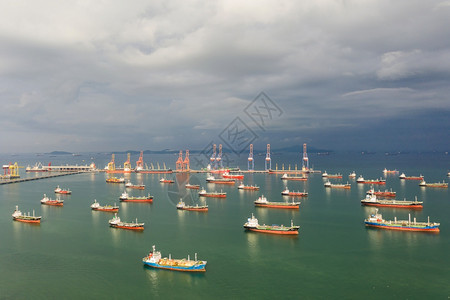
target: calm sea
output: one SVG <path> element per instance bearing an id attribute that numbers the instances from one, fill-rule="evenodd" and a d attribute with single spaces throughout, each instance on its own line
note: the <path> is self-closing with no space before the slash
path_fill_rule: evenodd
<path id="1" fill-rule="evenodd" d="M 423 210 L 379 209 L 385 218 L 408 219 L 408 212 L 419 221 L 429 219 L 441 223 L 441 232 L 436 234 L 374 230 L 365 228 L 363 221 L 374 209 L 360 206 L 360 201 L 369 187 L 347 179 L 352 170 L 368 179 L 380 178 L 383 168 L 396 169 L 409 175 L 424 175 L 427 182 L 448 181 L 447 174 L 450 164 L 450 156 L 441 153 L 389 155 L 380 154 L 338 153 L 325 156 L 310 155 L 310 162 L 315 169 L 344 175 L 342 182 L 351 182 L 352 190 L 330 190 L 323 187 L 324 182 L 320 174 L 312 174 L 307 182 L 282 182 L 280 175 L 246 174 L 244 183 L 260 185 L 261 191 L 239 191 L 236 186 L 206 184 L 206 174 L 170 175 L 177 183 L 172 185 L 160 184 L 159 179 L 164 175 L 132 174 L 125 176 L 133 182 L 146 184 L 146 191 L 129 191 L 133 195 L 153 194 L 154 204 L 119 203 L 118 198 L 124 189 L 123 185 L 106 184 L 106 173 L 73 175 L 0 186 L 0 299 L 147 299 L 151 298 L 186 299 L 209 298 L 290 299 L 448 299 L 450 295 L 450 198 L 448 189 L 419 188 L 417 180 L 402 182 L 395 175 L 388 175 L 386 188 L 397 191 L 397 198 L 413 200 L 416 195 L 424 204 Z M 206 273 L 192 274 L 145 268 L 141 260 L 150 250 L 153 244 L 163 255 L 181 258 L 198 253 L 199 259 L 208 261 Z M 103 168 L 111 156 L 104 154 L 83 154 L 79 156 L 0 155 L 0 164 L 17 161 L 23 167 L 37 162 L 57 164 L 82 164 L 94 162 Z M 200 184 L 209 190 L 222 189 L 227 192 L 227 199 L 207 199 L 209 213 L 178 211 L 175 206 L 180 197 L 191 204 L 202 203 L 194 191 L 183 189 L 186 182 Z M 280 193 L 287 185 L 290 190 L 308 191 L 309 196 L 302 199 L 299 211 L 255 208 L 252 202 L 263 193 L 271 201 L 284 201 Z M 298 237 L 278 236 L 245 232 L 242 226 L 252 213 L 264 224 L 289 224 L 291 219 L 301 228 Z M 103 204 L 119 204 L 121 220 L 146 222 L 144 233 L 109 228 L 108 223 L 113 214 L 89 210 L 94 199 Z M 40 206 L 44 192 L 54 198 L 53 190 L 58 185 L 72 190 L 72 195 L 62 197 L 65 201 L 64 207 Z M 41 226 L 12 222 L 11 214 L 17 204 L 22 212 L 34 211 L 43 217 Z M 272 168 L 291 165 L 291 169 L 301 159 L 299 154 L 279 154 L 272 157 Z M 148 164 L 165 163 L 173 169 L 177 155 L 148 155 L 143 158 Z M 232 164 L 247 169 L 246 157 L 234 158 Z M 255 169 L 264 169 L 264 156 L 256 156 Z M 116 162 L 124 163 L 126 155 L 116 155 Z M 22 177 L 37 176 L 20 169 Z"/>

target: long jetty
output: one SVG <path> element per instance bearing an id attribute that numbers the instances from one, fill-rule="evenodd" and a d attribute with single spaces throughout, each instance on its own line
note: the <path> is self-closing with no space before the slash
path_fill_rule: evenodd
<path id="1" fill-rule="evenodd" d="M 75 172 L 68 172 L 56 174 L 47 175 L 34 177 L 26 178 L 8 179 L 4 180 L 0 180 L 0 185 L 17 183 L 31 181 L 35 180 L 46 179 L 50 178 L 77 174 L 85 173 L 87 172 L 77 171 Z"/>

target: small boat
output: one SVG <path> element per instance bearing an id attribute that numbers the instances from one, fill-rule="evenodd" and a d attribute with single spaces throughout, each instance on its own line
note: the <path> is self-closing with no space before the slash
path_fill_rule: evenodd
<path id="1" fill-rule="evenodd" d="M 181 210 L 194 211 L 207 212 L 208 210 L 208 206 L 206 205 L 199 206 L 198 204 L 195 206 L 186 205 L 185 202 L 181 201 L 183 200 L 181 198 L 180 201 L 177 205 L 177 209 Z"/>
<path id="2" fill-rule="evenodd" d="M 349 174 L 349 178 L 356 178 L 356 174 L 354 170 L 353 172 Z"/>
<path id="3" fill-rule="evenodd" d="M 120 219 L 117 215 L 117 213 L 115 213 L 115 215 L 113 219 L 109 220 L 110 227 L 117 228 L 133 230 L 144 230 L 144 223 L 138 223 L 137 220 L 133 223 L 130 223 L 122 222 Z"/>
<path id="4" fill-rule="evenodd" d="M 423 179 L 419 184 L 419 186 L 423 187 L 427 187 L 444 188 L 448 188 L 448 183 L 443 182 L 441 183 L 442 182 L 434 183 L 426 183 Z"/>
<path id="5" fill-rule="evenodd" d="M 367 227 L 371 227 L 383 229 L 397 230 L 406 231 L 411 231 L 434 232 L 439 232 L 440 223 L 430 222 L 428 216 L 428 222 L 417 222 L 415 217 L 412 222 L 410 214 L 408 220 L 397 220 L 397 218 L 388 221 L 383 219 L 381 214 L 378 214 L 378 209 L 376 209 L 376 213 L 369 216 L 364 222 Z"/>
<path id="6" fill-rule="evenodd" d="M 123 177 L 119 178 L 113 177 L 111 177 L 105 180 L 107 181 L 105 182 L 110 183 L 125 183 L 125 179 Z"/>
<path id="7" fill-rule="evenodd" d="M 152 203 L 153 201 L 153 195 L 152 197 L 149 193 L 147 196 L 136 196 L 138 197 L 130 196 L 125 190 L 119 198 L 120 201 L 123 202 L 139 202 Z"/>
<path id="8" fill-rule="evenodd" d="M 241 184 L 238 187 L 238 189 L 247 190 L 251 190 L 256 191 L 260 189 L 258 186 L 251 185 L 247 185 Z"/>
<path id="9" fill-rule="evenodd" d="M 287 173 L 284 173 L 281 178 L 281 180 L 285 180 L 298 181 L 307 181 L 308 177 L 304 176 L 288 176 Z"/>
<path id="10" fill-rule="evenodd" d="M 160 181 L 160 183 L 174 183 L 174 180 L 163 178 L 161 178 Z"/>
<path id="11" fill-rule="evenodd" d="M 379 196 L 382 197 L 396 197 L 396 192 L 392 191 L 392 189 L 390 190 L 380 191 L 382 190 L 375 191 L 373 187 L 371 189 L 366 192 L 366 194 Z"/>
<path id="12" fill-rule="evenodd" d="M 58 194 L 71 194 L 72 192 L 68 189 L 61 189 L 58 184 L 57 188 L 55 188 L 54 192 Z"/>
<path id="13" fill-rule="evenodd" d="M 143 185 L 136 185 L 132 184 L 129 180 L 125 185 L 126 188 L 136 189 L 143 190 L 145 189 L 145 185 L 141 184 Z"/>
<path id="14" fill-rule="evenodd" d="M 389 170 L 385 168 L 383 171 L 384 174 L 396 174 L 400 171 L 394 170 Z"/>
<path id="15" fill-rule="evenodd" d="M 348 184 L 333 184 L 329 181 L 325 182 L 324 185 L 325 187 L 334 188 L 347 189 L 351 189 L 351 184 L 347 183 Z"/>
<path id="16" fill-rule="evenodd" d="M 252 217 L 247 219 L 249 220 L 243 225 L 246 230 L 265 233 L 284 235 L 298 235 L 298 233 L 300 226 L 294 226 L 293 223 L 292 219 L 291 221 L 291 226 L 277 225 L 259 225 L 257 217 L 256 219 L 252 213 Z"/>
<path id="17" fill-rule="evenodd" d="M 368 194 L 365 199 L 361 199 L 361 204 L 367 206 L 388 207 L 399 208 L 403 208 L 422 209 L 423 207 L 423 202 L 421 201 L 417 201 L 417 196 L 415 200 L 415 201 L 400 200 L 390 199 L 378 199 L 376 195 Z"/>
<path id="18" fill-rule="evenodd" d="M 383 178 L 371 180 L 365 180 L 361 175 L 356 181 L 361 184 L 376 184 L 381 185 L 386 184 L 386 180 L 382 179 Z"/>
<path id="19" fill-rule="evenodd" d="M 119 208 L 119 206 L 113 205 L 115 206 L 110 205 L 102 206 L 95 200 L 94 199 L 94 203 L 90 206 L 92 210 L 96 211 L 113 212 L 118 212 Z"/>
<path id="20" fill-rule="evenodd" d="M 342 177 L 342 175 L 340 174 L 329 174 L 325 171 L 322 175 L 323 178 L 332 178 L 341 179 Z"/>
<path id="21" fill-rule="evenodd" d="M 190 257 L 181 259 L 172 259 L 170 253 L 168 258 L 162 258 L 160 251 L 156 251 L 154 244 L 152 250 L 149 255 L 143 258 L 142 260 L 145 265 L 149 267 L 155 268 L 166 269 L 176 271 L 199 272 L 206 272 L 205 266 L 206 268 L 207 261 L 197 261 L 197 253 L 195 253 L 195 259 L 190 261 Z"/>
<path id="22" fill-rule="evenodd" d="M 199 189 L 200 187 L 201 186 L 197 185 L 190 184 L 189 183 L 184 186 L 188 189 Z"/>
<path id="23" fill-rule="evenodd" d="M 289 202 L 269 202 L 263 195 L 258 198 L 258 199 L 254 201 L 255 206 L 260 207 L 278 208 L 291 209 L 299 209 L 300 202 L 293 202 L 295 201 Z"/>
<path id="24" fill-rule="evenodd" d="M 223 184 L 235 184 L 236 180 L 234 179 L 226 178 L 222 178 L 216 179 L 215 177 L 211 176 L 210 176 L 206 178 L 206 180 L 208 183 Z"/>
<path id="25" fill-rule="evenodd" d="M 226 172 L 222 174 L 222 177 L 225 178 L 233 179 L 242 180 L 244 179 L 244 175 L 242 174 L 231 174 L 227 172 Z"/>
<path id="26" fill-rule="evenodd" d="M 422 175 L 418 176 L 406 176 L 405 173 L 402 173 L 399 177 L 399 179 L 408 180 L 423 180 L 423 176 Z"/>
<path id="27" fill-rule="evenodd" d="M 17 221 L 27 223 L 40 224 L 41 218 L 43 217 L 39 216 L 35 216 L 34 210 L 33 209 L 33 214 L 31 216 L 29 212 L 28 215 L 22 213 L 18 208 L 18 206 L 16 206 L 15 210 L 12 215 L 14 221 Z"/>
<path id="28" fill-rule="evenodd" d="M 202 197 L 220 198 L 225 198 L 226 196 L 226 192 L 208 192 L 204 189 L 203 188 L 199 191 L 198 195 Z"/>
<path id="29" fill-rule="evenodd" d="M 64 202 L 64 200 L 58 199 L 54 199 L 54 200 L 47 197 L 45 193 L 43 199 L 41 199 L 41 204 L 49 205 L 54 206 L 63 206 Z"/>
<path id="30" fill-rule="evenodd" d="M 291 196 L 304 197 L 308 196 L 308 193 L 304 191 L 303 192 L 297 191 L 291 191 L 287 188 L 280 193 L 284 196 Z"/>

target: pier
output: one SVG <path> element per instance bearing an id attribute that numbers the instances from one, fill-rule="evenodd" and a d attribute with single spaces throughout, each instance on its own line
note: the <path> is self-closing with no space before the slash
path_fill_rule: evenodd
<path id="1" fill-rule="evenodd" d="M 0 180 L 0 185 L 17 183 L 31 181 L 35 180 L 46 179 L 56 177 L 71 175 L 85 173 L 87 172 L 78 171 L 74 171 L 76 172 L 68 172 L 57 174 L 53 174 L 35 177 L 25 178 L 10 179 Z"/>

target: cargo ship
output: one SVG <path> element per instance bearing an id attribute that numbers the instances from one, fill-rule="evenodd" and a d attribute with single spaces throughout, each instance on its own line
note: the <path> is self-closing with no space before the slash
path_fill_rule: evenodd
<path id="1" fill-rule="evenodd" d="M 340 174 L 329 174 L 325 171 L 322 175 L 323 178 L 332 178 L 341 179 L 342 177 L 342 175 Z"/>
<path id="2" fill-rule="evenodd" d="M 136 189 L 143 190 L 145 189 L 145 185 L 141 184 L 142 185 L 138 185 L 132 184 L 129 180 L 125 185 L 126 188 Z"/>
<path id="3" fill-rule="evenodd" d="M 300 226 L 295 226 L 293 225 L 293 221 L 291 219 L 291 226 L 277 225 L 259 225 L 257 217 L 256 219 L 252 213 L 252 217 L 247 219 L 249 220 L 243 225 L 246 230 L 258 232 L 274 234 L 283 235 L 298 235 L 298 233 Z"/>
<path id="4" fill-rule="evenodd" d="M 123 202 L 137 202 L 152 203 L 153 201 L 153 195 L 152 197 L 149 193 L 147 196 L 136 196 L 138 197 L 130 196 L 125 190 L 119 198 L 120 201 Z"/>
<path id="5" fill-rule="evenodd" d="M 183 200 L 181 198 L 180 201 L 177 205 L 177 209 L 182 210 L 192 211 L 207 212 L 208 210 L 208 205 L 204 205 L 200 206 L 197 204 L 194 206 L 186 205 L 185 202 L 181 201 Z"/>
<path id="6" fill-rule="evenodd" d="M 94 202 L 91 206 L 91 209 L 95 211 L 113 212 L 118 212 L 119 208 L 120 207 L 115 205 L 113 206 L 111 205 L 101 206 L 95 199 Z"/>
<path id="7" fill-rule="evenodd" d="M 125 181 L 124 177 L 119 178 L 113 177 L 111 177 L 105 180 L 107 181 L 105 182 L 110 183 L 125 183 Z"/>
<path id="8" fill-rule="evenodd" d="M 396 170 L 389 170 L 385 168 L 383 171 L 384 174 L 396 174 L 400 172 Z"/>
<path id="9" fill-rule="evenodd" d="M 387 189 L 384 191 L 380 191 L 382 190 L 375 191 L 373 187 L 371 189 L 366 192 L 366 194 L 378 196 L 383 197 L 396 197 L 396 192 L 391 190 L 387 190 Z"/>
<path id="10" fill-rule="evenodd" d="M 444 188 L 448 188 L 448 183 L 443 182 L 441 183 L 442 182 L 434 183 L 426 183 L 423 179 L 419 184 L 419 186 L 423 187 L 427 187 Z"/>
<path id="11" fill-rule="evenodd" d="M 353 172 L 349 174 L 349 178 L 356 178 L 356 173 L 354 170 Z"/>
<path id="12" fill-rule="evenodd" d="M 297 191 L 291 191 L 287 188 L 280 193 L 284 196 L 292 196 L 303 197 L 307 197 L 308 195 L 308 193 L 304 191 L 303 192 Z"/>
<path id="13" fill-rule="evenodd" d="M 31 216 L 29 212 L 28 215 L 22 213 L 18 208 L 18 206 L 16 206 L 15 210 L 12 215 L 14 221 L 17 221 L 27 223 L 40 224 L 41 218 L 43 217 L 39 216 L 35 216 L 34 210 L 33 209 L 33 214 Z"/>
<path id="14" fill-rule="evenodd" d="M 197 261 L 197 253 L 195 253 L 195 259 L 191 261 L 189 255 L 187 259 L 172 259 L 170 253 L 168 258 L 162 258 L 161 253 L 155 249 L 155 247 L 153 244 L 152 250 L 149 255 L 143 258 L 142 260 L 144 264 L 149 267 L 176 271 L 195 272 L 206 272 L 206 267 L 207 261 Z"/>
<path id="15" fill-rule="evenodd" d="M 210 176 L 206 178 L 206 180 L 208 183 L 221 184 L 229 184 L 234 185 L 236 181 L 235 179 L 225 178 L 220 178 L 218 179 L 214 178 L 216 177 Z"/>
<path id="16" fill-rule="evenodd" d="M 134 230 L 140 230 L 138 231 L 144 230 L 144 223 L 138 223 L 137 220 L 133 223 L 130 223 L 122 222 L 116 213 L 113 219 L 109 220 L 109 223 L 110 227 L 123 229 Z"/>
<path id="17" fill-rule="evenodd" d="M 49 205 L 54 206 L 63 206 L 65 200 L 57 199 L 54 200 L 47 197 L 45 193 L 43 199 L 41 199 L 41 204 Z"/>
<path id="18" fill-rule="evenodd" d="M 386 184 L 386 180 L 382 179 L 383 178 L 371 180 L 365 180 L 361 175 L 356 181 L 361 184 L 373 184 L 382 185 Z"/>
<path id="19" fill-rule="evenodd" d="M 198 195 L 202 197 L 219 198 L 226 198 L 226 192 L 208 192 L 204 189 L 202 188 L 198 193 Z"/>
<path id="20" fill-rule="evenodd" d="M 166 168 L 165 162 L 163 165 L 163 168 L 159 168 L 159 163 L 157 164 L 158 168 L 154 168 L 152 163 L 151 166 L 153 167 L 149 168 L 147 164 L 145 164 L 146 168 L 144 168 L 140 166 L 139 167 L 137 166 L 135 170 L 136 173 L 149 174 L 169 174 L 173 173 L 173 170 L 169 168 Z"/>
<path id="21" fill-rule="evenodd" d="M 25 170 L 27 171 L 25 172 L 48 172 L 49 170 L 45 168 L 44 167 L 40 162 L 38 163 L 36 163 L 33 167 L 27 166 Z"/>
<path id="22" fill-rule="evenodd" d="M 287 173 L 284 173 L 281 178 L 281 180 L 285 180 L 298 181 L 307 181 L 308 178 L 305 176 L 288 176 Z"/>
<path id="23" fill-rule="evenodd" d="M 241 184 L 237 187 L 239 188 L 237 189 L 248 190 L 256 191 L 260 189 L 258 186 L 251 185 L 247 185 Z"/>
<path id="24" fill-rule="evenodd" d="M 199 189 L 200 187 L 199 185 L 191 184 L 189 184 L 189 183 L 184 186 L 188 189 Z"/>
<path id="25" fill-rule="evenodd" d="M 422 175 L 418 176 L 406 176 L 405 173 L 402 173 L 399 177 L 399 179 L 408 180 L 423 180 L 423 176 Z"/>
<path id="26" fill-rule="evenodd" d="M 278 208 L 289 209 L 299 209 L 300 202 L 293 202 L 295 201 L 289 202 L 269 202 L 264 195 L 263 195 L 258 198 L 258 199 L 254 201 L 255 206 L 258 207 Z"/>
<path id="27" fill-rule="evenodd" d="M 158 181 L 161 183 L 174 183 L 174 180 L 163 178 L 162 178 Z"/>
<path id="28" fill-rule="evenodd" d="M 58 194 L 71 194 L 72 192 L 68 189 L 61 189 L 58 184 L 57 188 L 55 188 L 54 192 Z"/>
<path id="29" fill-rule="evenodd" d="M 408 220 L 397 220 L 397 218 L 388 221 L 383 219 L 381 214 L 378 214 L 378 209 L 376 209 L 376 213 L 369 216 L 364 222 L 367 227 L 372 227 L 376 228 L 394 230 L 409 231 L 432 232 L 439 232 L 440 223 L 430 222 L 428 217 L 428 222 L 417 222 L 415 217 L 411 223 L 411 218 L 410 213 Z"/>
<path id="30" fill-rule="evenodd" d="M 370 195 L 368 194 L 365 199 L 361 199 L 361 204 L 367 206 L 387 207 L 400 208 L 423 209 L 423 202 L 421 201 L 417 201 L 417 197 L 414 201 L 401 200 L 389 199 L 379 199 L 374 195 Z"/>
<path id="31" fill-rule="evenodd" d="M 329 181 L 328 181 L 324 183 L 324 187 L 332 188 L 347 189 L 351 189 L 351 184 L 348 183 L 344 184 L 333 184 Z"/>
<path id="32" fill-rule="evenodd" d="M 222 177 L 225 178 L 233 179 L 242 180 L 244 179 L 244 175 L 242 174 L 231 174 L 227 172 L 226 172 L 222 174 Z"/>

